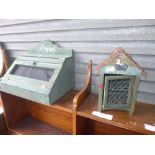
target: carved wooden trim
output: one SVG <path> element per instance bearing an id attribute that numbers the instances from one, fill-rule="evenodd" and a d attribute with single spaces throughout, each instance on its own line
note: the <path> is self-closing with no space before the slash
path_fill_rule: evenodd
<path id="1" fill-rule="evenodd" d="M 5 50 L 1 47 L 0 48 L 0 55 L 2 62 L 0 62 L 1 63 L 0 67 L 1 65 L 0 72 L 0 77 L 4 74 L 9 67 L 9 64 Z"/>
<path id="2" fill-rule="evenodd" d="M 9 65 L 8 61 L 7 56 L 3 47 L 1 46 L 4 44 L 0 44 L 0 77 L 4 75 L 6 71 L 9 67 Z M 1 97 L 1 93 L 0 96 L 0 107 L 4 106 L 2 104 Z"/>
<path id="3" fill-rule="evenodd" d="M 86 98 L 90 91 L 91 87 L 91 81 L 92 67 L 92 61 L 89 61 L 87 72 L 87 77 L 85 81 L 84 86 L 80 92 L 79 91 L 75 97 L 74 96 L 73 103 L 73 109 L 75 109 L 76 110 L 84 100 Z"/>
<path id="4" fill-rule="evenodd" d="M 4 68 L 4 64 L 3 53 L 2 55 L 3 51 L 1 47 L 0 50 L 0 77 L 2 75 Z"/>
<path id="5" fill-rule="evenodd" d="M 82 104 L 85 99 L 89 94 L 91 90 L 91 83 L 92 67 L 92 61 L 89 61 L 87 71 L 87 77 L 84 83 L 84 86 L 81 91 L 79 91 L 76 95 L 73 100 L 73 115 L 72 113 L 73 117 L 73 134 L 76 135 L 76 119 L 77 121 L 76 116 L 76 111 L 78 107 Z"/>

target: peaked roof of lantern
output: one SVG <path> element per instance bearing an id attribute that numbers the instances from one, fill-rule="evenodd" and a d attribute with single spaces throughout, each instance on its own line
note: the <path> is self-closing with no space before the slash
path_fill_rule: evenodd
<path id="1" fill-rule="evenodd" d="M 146 72 L 133 58 L 129 55 L 121 48 L 117 48 L 114 52 L 114 53 L 111 54 L 105 59 L 97 65 L 96 70 L 97 75 L 100 71 L 101 69 L 101 68 L 107 65 L 112 62 L 115 58 L 121 54 L 122 54 L 134 64 L 135 66 L 141 70 L 141 74 L 146 78 L 147 77 L 147 73 Z"/>

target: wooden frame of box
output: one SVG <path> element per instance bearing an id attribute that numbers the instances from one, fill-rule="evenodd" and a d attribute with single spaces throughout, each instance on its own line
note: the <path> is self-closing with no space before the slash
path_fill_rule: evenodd
<path id="1" fill-rule="evenodd" d="M 140 74 L 142 73 L 146 78 L 147 74 L 122 48 L 119 48 L 105 60 L 97 66 L 96 72 L 99 77 L 99 86 L 98 84 L 99 91 L 98 106 L 98 110 L 101 111 L 111 109 L 116 109 L 129 111 L 130 116 L 131 115 L 133 114 L 137 97 L 139 84 Z"/>
<path id="2" fill-rule="evenodd" d="M 30 100 L 45 104 L 51 104 L 66 93 L 71 90 L 74 86 L 74 69 L 73 54 L 72 50 L 60 48 L 49 40 L 46 40 L 41 42 L 38 46 L 30 50 L 26 56 L 16 58 L 16 59 L 7 71 L 5 75 L 1 78 L 0 85 L 0 89 L 3 93 L 4 92 L 24 98 Z"/>

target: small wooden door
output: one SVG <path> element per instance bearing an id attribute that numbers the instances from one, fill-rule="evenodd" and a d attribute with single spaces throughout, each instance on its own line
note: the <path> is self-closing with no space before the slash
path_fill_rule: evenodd
<path id="1" fill-rule="evenodd" d="M 135 76 L 117 75 L 107 75 L 106 77 L 105 75 L 104 85 L 103 102 L 103 109 L 116 109 L 129 110 L 131 106 L 131 103 L 133 95 L 133 91 L 132 91 L 134 86 Z"/>

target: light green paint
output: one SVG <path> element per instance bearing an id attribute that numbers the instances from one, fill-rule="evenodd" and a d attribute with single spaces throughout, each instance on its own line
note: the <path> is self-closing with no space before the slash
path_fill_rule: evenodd
<path id="1" fill-rule="evenodd" d="M 133 62 L 124 55 L 122 54 L 120 54 L 105 66 L 101 68 L 99 73 L 98 75 L 100 76 L 99 80 L 99 84 L 103 84 L 103 89 L 99 89 L 98 108 L 99 112 L 100 111 L 111 109 L 114 109 L 125 110 L 129 111 L 129 114 L 132 115 L 134 111 L 136 101 L 138 92 L 139 82 L 141 71 Z M 111 104 L 107 104 L 107 99 L 108 85 L 108 81 L 111 79 L 123 79 L 125 78 L 130 78 L 130 84 L 128 90 L 128 95 L 127 104 L 123 105 Z M 115 67 L 116 60 L 119 56 L 119 59 L 121 56 L 121 63 L 126 63 L 128 66 L 127 70 L 117 70 Z"/>
<path id="2" fill-rule="evenodd" d="M 18 57 L 10 67 L 4 76 L 0 80 L 0 89 L 3 93 L 4 92 L 30 100 L 45 104 L 53 104 L 56 100 L 62 96 L 74 87 L 74 68 L 73 55 L 72 50 L 67 50 L 62 48 L 56 47 L 58 46 L 54 44 L 50 41 L 48 40 L 42 42 L 35 48 L 29 51 L 27 56 L 25 57 Z M 34 79 L 26 77 L 19 76 L 11 74 L 11 73 L 16 65 L 20 65 L 38 67 L 52 69 L 54 69 L 54 72 L 52 76 L 49 81 L 46 81 Z M 34 56 L 36 57 L 32 57 L 32 55 Z"/>

